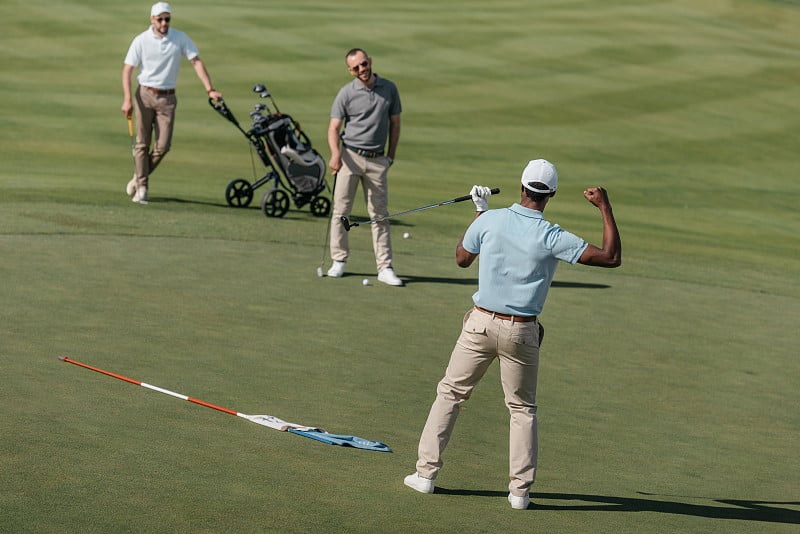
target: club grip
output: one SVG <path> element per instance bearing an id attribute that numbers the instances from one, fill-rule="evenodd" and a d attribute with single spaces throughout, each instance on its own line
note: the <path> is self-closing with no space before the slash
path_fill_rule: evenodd
<path id="1" fill-rule="evenodd" d="M 471 200 L 471 195 L 464 195 L 464 196 L 456 198 L 452 201 L 456 202 L 460 202 L 468 200 Z M 493 188 L 490 190 L 491 194 L 491 195 L 495 195 L 499 194 L 500 190 L 499 188 Z"/>

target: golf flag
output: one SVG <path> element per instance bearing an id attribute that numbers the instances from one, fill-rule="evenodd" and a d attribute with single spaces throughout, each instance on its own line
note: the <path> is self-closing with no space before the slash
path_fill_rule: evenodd
<path id="1" fill-rule="evenodd" d="M 383 443 L 354 436 L 331 434 L 319 428 L 306 426 L 288 422 L 271 415 L 249 415 L 216 405 L 159 387 L 117 374 L 77 361 L 65 356 L 59 356 L 59 360 L 155 391 L 225 413 L 246 419 L 257 424 L 281 431 L 286 431 L 332 445 L 347 446 L 360 449 L 384 452 L 392 452 L 390 448 Z"/>
<path id="2" fill-rule="evenodd" d="M 354 436 L 332 434 L 322 431 L 306 430 L 302 430 L 294 428 L 289 428 L 288 432 L 300 435 L 323 442 L 328 444 L 352 447 L 362 449 L 383 452 L 392 452 L 388 446 L 378 441 L 372 441 Z"/>

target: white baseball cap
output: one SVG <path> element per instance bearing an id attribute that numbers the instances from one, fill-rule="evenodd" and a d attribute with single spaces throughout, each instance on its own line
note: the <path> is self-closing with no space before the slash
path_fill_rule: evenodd
<path id="1" fill-rule="evenodd" d="M 153 5 L 151 9 L 151 17 L 155 17 L 163 13 L 171 13 L 171 9 L 169 4 L 165 2 L 158 2 Z"/>
<path id="2" fill-rule="evenodd" d="M 521 178 L 522 185 L 527 189 L 533 192 L 546 194 L 555 192 L 557 188 L 558 178 L 556 170 L 552 163 L 544 159 L 529 160 L 529 162 L 523 171 Z M 545 185 L 544 189 L 540 187 L 533 187 L 531 184 L 535 182 Z"/>

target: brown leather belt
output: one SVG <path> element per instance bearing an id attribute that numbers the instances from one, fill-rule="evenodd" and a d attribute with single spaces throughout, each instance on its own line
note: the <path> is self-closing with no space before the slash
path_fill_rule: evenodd
<path id="1" fill-rule="evenodd" d="M 159 89 L 147 86 L 139 86 L 142 88 L 154 94 L 159 95 L 170 95 L 175 94 L 175 89 Z"/>
<path id="2" fill-rule="evenodd" d="M 475 309 L 482 312 L 504 320 L 509 320 L 513 322 L 531 322 L 537 320 L 537 316 L 519 316 L 509 315 L 491 311 L 483 308 L 476 305 Z"/>

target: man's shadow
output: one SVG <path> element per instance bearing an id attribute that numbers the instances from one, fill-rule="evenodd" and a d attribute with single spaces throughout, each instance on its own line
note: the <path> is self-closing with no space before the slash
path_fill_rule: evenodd
<path id="1" fill-rule="evenodd" d="M 653 499 L 565 493 L 534 492 L 531 497 L 532 501 L 528 509 L 539 510 L 571 511 L 632 512 L 651 512 L 707 518 L 791 524 L 800 524 L 800 511 L 785 506 L 800 506 L 800 501 L 770 501 L 752 500 L 710 499 L 714 504 L 693 504 L 672 500 L 657 500 Z M 453 495 L 471 495 L 506 498 L 508 492 L 452 489 L 436 487 L 435 493 Z M 638 491 L 639 495 L 657 495 Z M 570 501 L 557 503 L 553 501 Z"/>
<path id="2" fill-rule="evenodd" d="M 463 278 L 441 277 L 418 276 L 410 275 L 402 275 L 401 278 L 410 283 L 438 283 L 458 285 L 462 285 L 477 286 L 478 282 L 478 278 Z M 552 281 L 551 288 L 570 288 L 593 289 L 609 289 L 611 286 L 604 284 L 585 283 L 558 281 Z M 350 273 L 358 276 L 370 273 Z"/>

